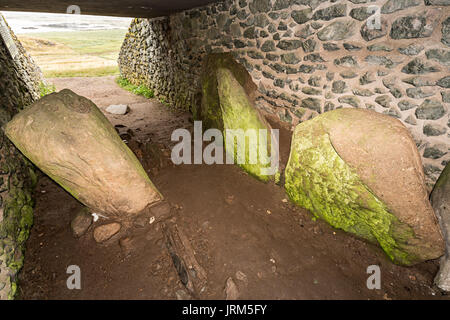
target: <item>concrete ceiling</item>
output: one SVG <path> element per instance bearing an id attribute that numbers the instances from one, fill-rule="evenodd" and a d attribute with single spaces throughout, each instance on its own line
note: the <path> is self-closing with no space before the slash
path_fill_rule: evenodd
<path id="1" fill-rule="evenodd" d="M 0 11 L 15 11 L 38 12 L 61 13 L 66 13 L 69 6 L 74 5 L 79 6 L 82 14 L 128 17 L 136 17 L 149 18 L 165 16 L 171 13 L 201 6 L 215 2 L 219 2 L 222 0 L 0 0 Z"/>

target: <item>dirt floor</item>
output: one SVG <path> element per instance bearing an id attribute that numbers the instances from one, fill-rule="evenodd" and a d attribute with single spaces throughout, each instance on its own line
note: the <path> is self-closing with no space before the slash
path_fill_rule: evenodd
<path id="1" fill-rule="evenodd" d="M 27 244 L 24 267 L 20 275 L 20 298 L 25 299 L 178 299 L 183 298 L 224 299 L 227 280 L 231 277 L 235 286 L 228 286 L 228 295 L 237 294 L 240 299 L 447 299 L 431 284 L 438 269 L 438 261 L 431 261 L 409 268 L 396 266 L 389 261 L 381 249 L 330 227 L 324 222 L 314 220 L 309 212 L 291 205 L 282 187 L 257 181 L 233 165 L 173 165 L 169 162 L 172 130 L 179 127 L 192 128 L 189 114 L 171 111 L 158 101 L 136 96 L 118 87 L 112 77 L 52 79 L 58 90 L 68 88 L 91 99 L 103 110 L 110 104 L 129 104 L 131 111 L 125 116 L 115 116 L 106 114 L 112 123 L 118 126 L 125 139 L 143 162 L 154 159 L 155 149 L 145 147 L 158 145 L 156 153 L 163 160 L 144 164 L 151 178 L 173 209 L 163 214 L 145 216 L 118 239 L 102 245 L 95 242 L 91 229 L 78 240 L 72 235 L 70 223 L 82 205 L 46 176 L 41 178 L 36 189 L 35 223 Z M 189 277 L 197 286 L 201 281 L 201 289 L 190 295 L 184 285 L 183 270 L 175 269 L 173 252 L 169 250 L 167 232 L 174 229 L 184 235 L 192 251 L 187 250 L 194 262 L 195 273 L 188 269 Z M 78 265 L 81 271 L 81 290 L 69 290 L 65 284 L 69 275 L 65 272 L 69 265 Z M 366 285 L 368 277 L 367 268 L 370 264 L 381 267 L 381 290 L 369 290 Z M 282 147 L 284 151 L 290 134 L 282 132 Z M 94 226 L 107 221 L 101 218 Z"/>

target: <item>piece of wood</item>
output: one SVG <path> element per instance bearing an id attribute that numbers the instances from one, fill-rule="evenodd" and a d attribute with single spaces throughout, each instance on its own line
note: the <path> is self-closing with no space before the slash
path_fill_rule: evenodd
<path id="1" fill-rule="evenodd" d="M 198 298 L 199 294 L 206 289 L 207 279 L 207 273 L 198 262 L 195 256 L 195 253 L 187 237 L 177 224 L 173 223 L 165 223 L 163 229 L 166 241 L 166 246 L 168 250 L 181 281 L 195 298 Z"/>

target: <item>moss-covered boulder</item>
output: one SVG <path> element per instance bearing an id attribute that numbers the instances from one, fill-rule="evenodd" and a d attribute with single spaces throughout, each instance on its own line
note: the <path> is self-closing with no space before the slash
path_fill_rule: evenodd
<path id="1" fill-rule="evenodd" d="M 5 132 L 8 137 L 22 153 L 38 167 L 94 212 L 109 214 L 119 216 L 125 216 L 139 213 L 151 204 L 162 199 L 161 195 L 152 183 L 136 157 L 120 138 L 111 124 L 93 102 L 66 89 L 58 93 L 54 93 L 46 96 L 19 113 L 6 125 Z"/>
<path id="2" fill-rule="evenodd" d="M 212 54 L 206 58 L 202 80 L 203 92 L 201 108 L 195 114 L 196 119 L 202 119 L 204 128 L 215 128 L 223 131 L 226 152 L 234 155 L 235 162 L 249 174 L 263 181 L 269 181 L 276 174 L 266 174 L 263 169 L 268 169 L 271 165 L 269 157 L 271 153 L 271 143 L 278 143 L 270 138 L 270 126 L 254 105 L 254 98 L 256 87 L 246 69 L 234 60 L 230 54 Z M 230 130 L 236 132 L 241 129 L 245 135 L 245 143 L 238 143 L 238 138 L 228 144 L 233 147 L 227 147 L 227 134 Z M 259 130 L 266 130 L 267 144 L 260 144 Z M 254 147 L 258 145 L 255 149 L 257 156 L 256 162 L 250 159 L 250 148 Z M 244 161 L 239 161 L 239 155 L 245 155 Z M 252 141 L 250 137 L 255 134 L 256 139 Z M 263 147 L 268 150 L 258 150 Z"/>
<path id="3" fill-rule="evenodd" d="M 326 221 L 335 227 L 380 245 L 389 257 L 397 264 L 410 265 L 423 261 L 440 257 L 444 252 L 444 244 L 437 220 L 428 199 L 420 156 L 414 142 L 406 128 L 398 120 L 369 110 L 347 109 L 331 111 L 298 125 L 293 133 L 290 158 L 285 172 L 286 180 L 285 188 L 293 201 L 299 205 L 310 210 L 314 215 Z"/>
<path id="4" fill-rule="evenodd" d="M 450 163 L 446 165 L 446 166 L 435 185 L 431 194 L 431 202 L 440 223 L 446 245 L 446 253 L 441 262 L 440 270 L 435 279 L 436 285 L 441 289 L 450 293 Z"/>

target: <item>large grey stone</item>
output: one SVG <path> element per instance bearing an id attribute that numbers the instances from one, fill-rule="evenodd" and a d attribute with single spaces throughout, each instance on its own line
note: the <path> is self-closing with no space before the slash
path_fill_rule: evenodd
<path id="1" fill-rule="evenodd" d="M 370 64 L 376 65 L 383 66 L 387 68 L 391 68 L 395 67 L 398 63 L 395 62 L 385 56 L 368 55 L 365 59 L 366 62 Z"/>
<path id="2" fill-rule="evenodd" d="M 424 77 L 414 76 L 401 80 L 404 82 L 416 86 L 414 87 L 433 86 L 437 83 L 433 79 Z"/>
<path id="3" fill-rule="evenodd" d="M 349 95 L 345 96 L 343 96 L 338 98 L 338 101 L 341 103 L 348 104 L 356 108 L 359 108 L 360 106 L 361 101 L 355 96 Z"/>
<path id="4" fill-rule="evenodd" d="M 267 40 L 262 44 L 261 49 L 264 52 L 268 52 L 275 51 L 275 42 L 272 40 Z"/>
<path id="5" fill-rule="evenodd" d="M 437 49 L 431 49 L 430 51 L 429 49 L 426 53 L 427 58 L 431 60 L 437 61 L 442 64 L 446 66 L 450 66 L 450 52 L 449 50 Z"/>
<path id="6" fill-rule="evenodd" d="M 308 39 L 302 43 L 302 47 L 305 53 L 309 53 L 314 51 L 316 47 L 316 41 L 312 39 Z"/>
<path id="7" fill-rule="evenodd" d="M 286 54 L 282 54 L 281 57 L 282 62 L 286 63 L 287 64 L 297 64 L 300 60 L 295 53 L 288 53 Z"/>
<path id="8" fill-rule="evenodd" d="M 442 100 L 445 103 L 450 103 L 450 91 L 443 91 L 441 92 Z M 450 123 L 450 118 L 449 120 L 449 125 Z"/>
<path id="9" fill-rule="evenodd" d="M 258 27 L 263 28 L 269 24 L 270 22 L 266 15 L 264 14 L 259 14 L 255 16 L 255 26 Z"/>
<path id="10" fill-rule="evenodd" d="M 439 136 L 444 134 L 447 132 L 447 128 L 438 124 L 432 123 L 428 123 L 424 125 L 423 129 L 423 133 L 427 136 Z"/>
<path id="11" fill-rule="evenodd" d="M 388 22 L 383 18 L 381 18 L 381 22 L 380 27 L 382 27 L 378 29 L 367 23 L 363 23 L 360 31 L 361 35 L 366 41 L 370 41 L 379 38 L 383 37 L 387 34 L 388 26 Z"/>
<path id="12" fill-rule="evenodd" d="M 347 87 L 345 82 L 341 80 L 336 80 L 338 81 L 334 81 L 332 85 L 332 92 L 337 94 L 344 93 Z"/>
<path id="13" fill-rule="evenodd" d="M 321 100 L 316 98 L 307 98 L 302 100 L 301 107 L 316 111 L 316 112 L 321 113 Z"/>
<path id="14" fill-rule="evenodd" d="M 273 6 L 273 9 L 276 10 L 280 10 L 288 8 L 290 6 L 291 2 L 290 0 L 276 0 Z"/>
<path id="15" fill-rule="evenodd" d="M 277 47 L 283 50 L 287 50 L 286 51 L 298 49 L 302 44 L 303 43 L 299 40 L 281 40 L 280 42 L 279 40 Z"/>
<path id="16" fill-rule="evenodd" d="M 307 39 L 310 36 L 314 34 L 314 32 L 311 28 L 309 24 L 303 27 L 299 30 L 294 33 L 295 36 L 303 39 Z"/>
<path id="17" fill-rule="evenodd" d="M 441 87 L 446 88 L 450 88 L 450 76 L 445 76 L 447 77 L 442 78 L 439 80 L 438 80 L 436 84 Z"/>
<path id="18" fill-rule="evenodd" d="M 323 9 L 318 10 L 313 14 L 312 18 L 315 20 L 323 20 L 328 21 L 336 18 L 345 16 L 346 14 L 347 8 L 346 4 L 344 4 L 340 3 L 340 4 L 333 5 L 329 7 L 327 7 Z"/>
<path id="19" fill-rule="evenodd" d="M 413 125 L 417 125 L 417 121 L 415 117 L 412 115 L 409 115 L 405 120 L 404 119 L 405 123 L 415 126 Z"/>
<path id="20" fill-rule="evenodd" d="M 415 99 L 421 99 L 433 96 L 434 94 L 435 96 L 435 91 L 431 89 L 421 88 L 423 87 L 419 87 L 417 88 L 408 88 L 406 91 L 408 97 Z"/>
<path id="21" fill-rule="evenodd" d="M 317 34 L 318 38 L 322 41 L 329 41 L 333 40 L 336 41 L 340 40 L 344 40 L 354 35 L 355 29 L 357 25 L 355 21 L 346 20 L 344 21 L 336 21 L 321 29 Z"/>
<path id="22" fill-rule="evenodd" d="M 416 109 L 415 113 L 417 118 L 419 119 L 432 120 L 436 120 L 442 118 L 445 114 L 445 109 L 443 105 L 438 100 L 434 99 L 425 99 L 425 101 Z"/>
<path id="23" fill-rule="evenodd" d="M 249 7 L 250 11 L 253 13 L 259 13 L 263 12 L 265 13 L 269 12 L 272 8 L 271 1 L 269 0 L 254 0 L 250 2 Z"/>
<path id="24" fill-rule="evenodd" d="M 337 58 L 334 60 L 334 64 L 337 66 L 348 67 L 354 67 L 358 66 L 358 64 L 355 57 L 351 56 L 343 56 L 345 57 Z"/>
<path id="25" fill-rule="evenodd" d="M 392 13 L 401 10 L 422 4 L 422 0 L 388 0 L 382 7 L 381 9 L 381 13 L 384 14 Z"/>
<path id="26" fill-rule="evenodd" d="M 303 61 L 320 62 L 325 62 L 325 60 L 320 56 L 321 55 L 317 53 L 313 53 L 304 57 Z"/>
<path id="27" fill-rule="evenodd" d="M 441 70 L 440 69 L 431 65 L 426 63 L 419 58 L 415 58 L 401 69 L 402 72 L 408 74 L 424 74 L 434 72 L 438 72 Z"/>
<path id="28" fill-rule="evenodd" d="M 398 103 L 399 110 L 400 109 L 402 111 L 409 110 L 417 107 L 418 105 L 411 102 L 407 100 L 403 100 Z"/>
<path id="29" fill-rule="evenodd" d="M 355 94 L 355 95 L 360 96 L 368 97 L 374 95 L 374 93 L 370 90 L 368 89 L 356 88 L 351 91 Z"/>
<path id="30" fill-rule="evenodd" d="M 346 50 L 349 51 L 359 51 L 363 48 L 361 46 L 354 44 L 348 43 L 344 43 L 343 45 Z"/>
<path id="31" fill-rule="evenodd" d="M 433 159 L 437 159 L 441 158 L 448 153 L 448 146 L 444 144 L 438 144 L 428 147 L 425 148 L 423 156 L 425 158 Z"/>
<path id="32" fill-rule="evenodd" d="M 425 0 L 425 4 L 427 5 L 444 6 L 449 6 L 450 4 L 450 0 Z"/>
<path id="33" fill-rule="evenodd" d="M 383 111 L 383 114 L 385 114 L 392 117 L 400 119 L 401 118 L 401 114 L 399 110 L 394 106 L 392 107 L 391 107 L 387 110 Z"/>
<path id="34" fill-rule="evenodd" d="M 367 18 L 368 18 L 374 14 L 375 12 L 371 10 L 369 10 L 369 7 L 358 7 L 360 8 L 355 8 L 350 11 L 350 16 L 355 19 L 361 21 L 367 20 Z"/>
<path id="35" fill-rule="evenodd" d="M 355 72 L 351 70 L 345 70 L 339 73 L 342 78 L 347 79 L 352 79 L 358 76 L 359 75 Z"/>
<path id="36" fill-rule="evenodd" d="M 367 47 L 367 50 L 372 51 L 381 51 L 390 52 L 394 49 L 391 46 L 385 43 L 376 43 L 378 44 L 373 44 Z"/>
<path id="37" fill-rule="evenodd" d="M 437 22 L 435 17 L 433 17 L 433 13 L 429 12 L 424 14 L 412 15 L 399 18 L 393 22 L 391 30 L 390 37 L 394 39 L 402 39 L 421 38 L 430 37 L 435 27 Z"/>
<path id="38" fill-rule="evenodd" d="M 447 46 L 450 46 L 450 17 L 448 17 L 442 24 L 442 37 L 441 42 Z"/>
<path id="39" fill-rule="evenodd" d="M 424 51 L 424 46 L 419 44 L 417 44 L 413 43 L 405 47 L 401 47 L 397 50 L 402 54 L 411 56 L 418 55 L 423 49 Z"/>
<path id="40" fill-rule="evenodd" d="M 392 101 L 391 97 L 387 95 L 381 95 L 375 99 L 375 102 L 382 106 L 382 107 L 386 108 L 390 108 L 391 106 L 390 104 Z"/>
<path id="41" fill-rule="evenodd" d="M 375 77 L 373 73 L 373 72 L 368 71 L 363 75 L 362 75 L 359 81 L 361 85 L 364 85 L 369 84 L 375 81 L 376 81 Z"/>
<path id="42" fill-rule="evenodd" d="M 322 93 L 322 91 L 311 87 L 304 87 L 302 90 L 303 93 L 309 95 L 321 95 Z"/>
<path id="43" fill-rule="evenodd" d="M 321 3 L 329 1 L 327 0 L 291 0 L 293 5 L 297 4 L 298 5 L 303 5 L 308 6 L 312 9 L 314 9 L 318 7 Z"/>
<path id="44" fill-rule="evenodd" d="M 312 10 L 310 9 L 305 9 L 303 10 L 296 10 L 292 11 L 291 16 L 295 22 L 299 24 L 303 24 L 311 20 L 312 14 Z"/>
<path id="45" fill-rule="evenodd" d="M 334 43 L 323 43 L 323 46 L 324 50 L 329 51 L 336 51 L 340 50 L 340 49 L 338 45 Z"/>

